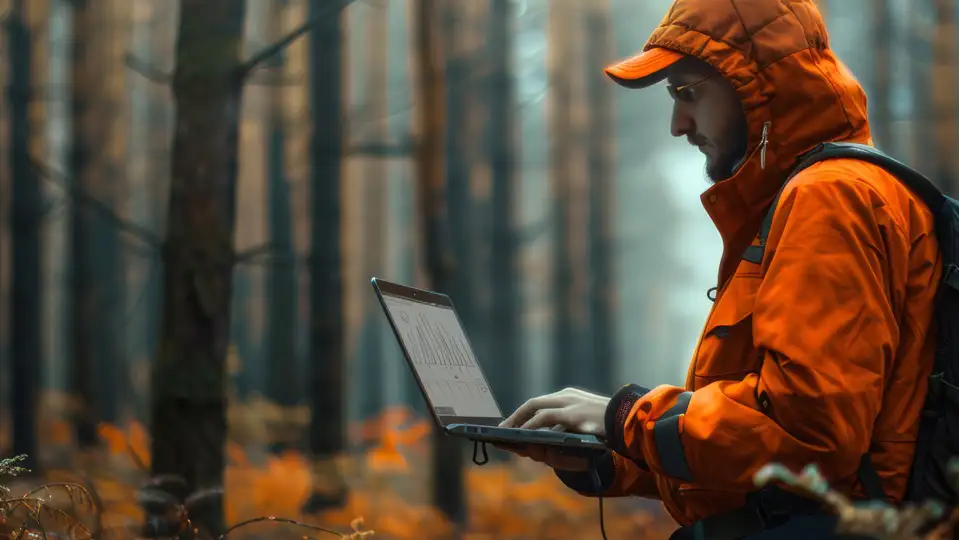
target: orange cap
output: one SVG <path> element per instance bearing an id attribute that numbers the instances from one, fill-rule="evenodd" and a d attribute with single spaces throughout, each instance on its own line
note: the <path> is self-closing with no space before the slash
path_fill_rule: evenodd
<path id="1" fill-rule="evenodd" d="M 605 68 L 605 73 L 618 84 L 628 88 L 645 88 L 664 79 L 666 75 L 664 70 L 686 56 L 681 53 L 658 47 L 654 47 L 628 59 Z"/>

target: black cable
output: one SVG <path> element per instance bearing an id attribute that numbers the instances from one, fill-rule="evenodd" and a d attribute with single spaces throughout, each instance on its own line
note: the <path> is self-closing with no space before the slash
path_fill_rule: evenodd
<path id="1" fill-rule="evenodd" d="M 608 540 L 605 529 L 604 517 L 603 498 L 602 494 L 603 490 L 598 468 L 598 458 L 594 456 L 589 457 L 590 469 L 590 473 L 592 480 L 594 489 L 598 500 L 599 510 L 599 518 L 601 533 L 603 540 Z"/>

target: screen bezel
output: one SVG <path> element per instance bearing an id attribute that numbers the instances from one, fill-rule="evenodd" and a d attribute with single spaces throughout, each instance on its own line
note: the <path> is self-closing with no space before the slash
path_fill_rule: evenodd
<path id="1" fill-rule="evenodd" d="M 487 426 L 498 426 L 504 418 L 503 416 L 491 417 L 480 417 L 445 415 L 438 414 L 412 361 L 411 356 L 404 343 L 398 327 L 392 317 L 384 296 L 393 296 L 417 302 L 432 304 L 451 309 L 462 331 L 467 344 L 476 361 L 477 369 L 490 390 L 490 396 L 497 408 L 502 414 L 502 408 L 498 402 L 480 361 L 476 355 L 466 331 L 450 297 L 441 293 L 417 288 L 373 277 L 370 281 L 401 350 L 408 367 L 412 373 L 434 419 L 438 424 L 444 427 L 453 424 L 473 424 Z"/>

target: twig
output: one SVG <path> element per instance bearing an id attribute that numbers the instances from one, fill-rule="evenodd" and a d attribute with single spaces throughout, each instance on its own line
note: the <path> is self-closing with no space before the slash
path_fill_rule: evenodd
<path id="1" fill-rule="evenodd" d="M 244 62 L 237 66 L 236 71 L 237 80 L 243 81 L 259 64 L 280 53 L 287 48 L 300 37 L 310 31 L 324 18 L 337 15 L 343 9 L 353 2 L 353 0 L 326 0 L 326 5 L 324 9 L 288 34 L 272 44 L 265 47 L 254 54 Z"/>
<path id="2" fill-rule="evenodd" d="M 254 523 L 267 521 L 272 522 L 285 523 L 329 534 L 343 538 L 348 538 L 348 536 L 334 530 L 314 525 L 308 524 L 285 518 L 280 518 L 273 516 L 267 516 L 245 520 L 231 526 L 222 534 L 218 538 L 218 540 L 223 540 L 232 532 L 240 528 Z"/>
<path id="3" fill-rule="evenodd" d="M 28 156 L 31 167 L 45 179 L 54 183 L 66 192 L 75 203 L 82 203 L 97 211 L 121 231 L 130 234 L 149 246 L 159 250 L 163 244 L 162 240 L 154 233 L 141 225 L 125 220 L 115 213 L 111 207 L 102 201 L 86 193 L 80 188 L 68 180 L 66 175 L 41 162 L 32 156 Z"/>
<path id="4" fill-rule="evenodd" d="M 124 62 L 127 67 L 149 80 L 155 83 L 163 85 L 172 83 L 172 75 L 157 68 L 151 65 L 127 51 L 124 55 Z"/>

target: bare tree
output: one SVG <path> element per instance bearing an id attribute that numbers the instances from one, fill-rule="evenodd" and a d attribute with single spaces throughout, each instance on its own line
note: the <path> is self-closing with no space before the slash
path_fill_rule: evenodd
<path id="1" fill-rule="evenodd" d="M 446 107 L 441 40 L 437 30 L 441 28 L 437 0 L 416 0 L 414 25 L 417 74 L 416 88 L 419 95 L 419 142 L 416 155 L 419 178 L 417 183 L 418 207 L 422 214 L 420 227 L 426 269 L 431 289 L 449 294 L 453 284 L 454 259 L 450 246 L 449 225 L 445 192 L 444 137 Z M 433 434 L 433 502 L 453 524 L 461 524 L 464 519 L 465 506 L 463 484 L 462 448 L 455 439 L 436 429 Z"/>
<path id="2" fill-rule="evenodd" d="M 935 150 L 933 176 L 940 186 L 951 193 L 959 193 L 959 175 L 957 169 L 959 162 L 956 150 L 959 145 L 959 134 L 957 130 L 957 107 L 959 100 L 957 96 L 957 46 L 956 15 L 956 0 L 934 0 L 935 18 L 936 23 L 933 36 L 933 57 L 931 85 L 935 132 Z"/>
<path id="3" fill-rule="evenodd" d="M 119 419 L 120 393 L 124 387 L 125 374 L 121 336 L 116 330 L 123 324 L 123 265 L 119 230 L 100 212 L 75 200 L 72 208 L 70 234 L 70 267 L 72 383 L 73 389 L 81 404 L 76 423 L 78 444 L 82 447 L 95 446 L 98 441 L 96 426 L 99 421 L 116 423 Z M 75 188 L 114 207 L 121 164 L 116 159 L 122 157 L 112 147 L 116 142 L 112 133 L 120 104 L 112 79 L 109 50 L 113 40 L 118 39 L 113 5 L 76 2 L 73 9 L 72 78 L 72 136 L 70 158 L 71 179 Z"/>
<path id="4" fill-rule="evenodd" d="M 318 22 L 309 39 L 310 70 L 309 81 L 312 133 L 309 151 L 311 158 L 310 195 L 311 199 L 310 318 L 312 413 L 310 428 L 310 449 L 316 462 L 312 494 L 306 505 L 306 511 L 315 512 L 327 507 L 340 505 L 345 499 L 346 490 L 335 469 L 334 458 L 345 449 L 345 376 L 343 298 L 341 208 L 341 185 L 343 142 L 342 92 L 341 88 L 343 31 L 341 16 L 321 15 L 332 4 L 331 0 L 310 0 L 310 18 Z"/>
<path id="5" fill-rule="evenodd" d="M 584 102 L 582 45 L 583 30 L 577 25 L 581 22 L 582 7 L 580 2 L 550 2 L 548 56 L 550 82 L 547 100 L 548 116 L 550 178 L 553 202 L 553 281 L 552 285 L 554 306 L 554 386 L 558 388 L 568 386 L 593 387 L 595 373 L 590 362 L 589 322 L 589 261 L 587 245 L 589 211 L 585 149 L 587 145 Z"/>
<path id="6" fill-rule="evenodd" d="M 172 88 L 176 111 L 176 127 L 172 146 L 171 182 L 164 252 L 164 280 L 159 350 L 152 377 L 152 474 L 179 476 L 184 482 L 181 499 L 199 490 L 223 486 L 224 448 L 226 438 L 225 363 L 229 334 L 229 306 L 232 284 L 238 120 L 243 81 L 238 76 L 245 10 L 245 0 L 184 0 L 181 7 Z M 224 529 L 222 500 L 215 498 L 207 507 L 193 512 L 194 525 L 215 535 Z"/>
<path id="7" fill-rule="evenodd" d="M 587 101 L 589 106 L 588 147 L 589 223 L 589 251 L 590 269 L 589 282 L 590 322 L 592 342 L 592 356 L 582 360 L 592 365 L 595 376 L 592 382 L 597 391 L 609 393 L 615 391 L 616 333 L 616 316 L 615 235 L 614 231 L 616 192 L 616 144 L 613 132 L 615 127 L 614 108 L 615 104 L 610 81 L 605 78 L 599 67 L 613 61 L 614 49 L 611 10 L 609 0 L 590 0 L 586 5 L 585 29 L 586 45 L 586 73 L 582 74 L 587 83 Z"/>
<path id="8" fill-rule="evenodd" d="M 268 349 L 266 377 L 269 385 L 268 394 L 271 400 L 282 406 L 295 406 L 300 399 L 295 350 L 296 291 L 297 285 L 294 260 L 292 211 L 285 155 L 286 123 L 283 111 L 283 87 L 277 86 L 268 90 L 269 100 L 267 106 L 267 126 L 268 224 L 270 241 L 279 256 L 272 261 L 268 269 Z M 269 7 L 269 34 L 273 40 L 281 37 L 283 7 L 287 0 L 274 0 Z M 263 64 L 274 72 L 282 72 L 286 59 L 285 54 L 278 54 Z"/>
<path id="9" fill-rule="evenodd" d="M 40 261 L 40 238 L 39 229 L 42 211 L 42 198 L 36 172 L 31 166 L 29 147 L 32 132 L 29 110 L 32 93 L 31 86 L 32 32 L 27 24 L 26 0 L 14 0 L 6 17 L 7 45 L 9 71 L 7 92 L 10 114 L 9 161 L 12 180 L 12 256 L 11 355 L 13 384 L 11 394 L 13 454 L 27 454 L 27 460 L 24 465 L 34 471 L 38 470 L 37 413 L 39 403 L 41 318 Z"/>
<path id="10" fill-rule="evenodd" d="M 873 105 L 870 126 L 879 147 L 887 151 L 893 150 L 894 135 L 891 131 L 892 126 L 891 109 L 891 89 L 892 53 L 890 39 L 892 32 L 891 8 L 889 0 L 874 0 L 871 11 L 873 19 L 872 30 L 876 37 L 874 41 L 875 47 L 874 65 L 875 69 L 875 86 L 869 103 Z"/>
<path id="11" fill-rule="evenodd" d="M 490 162 L 492 186 L 491 203 L 490 274 L 491 282 L 490 335 L 488 360 L 495 377 L 491 379 L 495 394 L 504 412 L 512 410 L 520 405 L 521 358 L 520 353 L 521 312 L 518 263 L 519 241 L 517 194 L 519 185 L 516 170 L 516 157 L 519 153 L 516 132 L 515 90 L 513 86 L 512 66 L 513 44 L 512 3 L 508 0 L 491 0 L 486 44 L 490 65 L 490 74 L 486 88 L 489 112 L 489 122 L 486 145 Z"/>
<path id="12" fill-rule="evenodd" d="M 369 13 L 366 18 L 365 75 L 363 104 L 368 116 L 359 128 L 363 139 L 385 144 L 389 137 L 388 84 L 388 0 L 374 0 L 369 2 Z M 370 155 L 365 157 L 362 167 L 363 205 L 363 240 L 362 245 L 364 276 L 383 275 L 386 270 L 386 244 L 388 208 L 387 157 Z M 367 293 L 364 297 L 363 329 L 358 353 L 363 382 L 360 398 L 360 413 L 362 418 L 373 416 L 381 410 L 386 392 L 386 382 L 383 374 L 384 332 L 381 309 L 375 295 Z"/>

